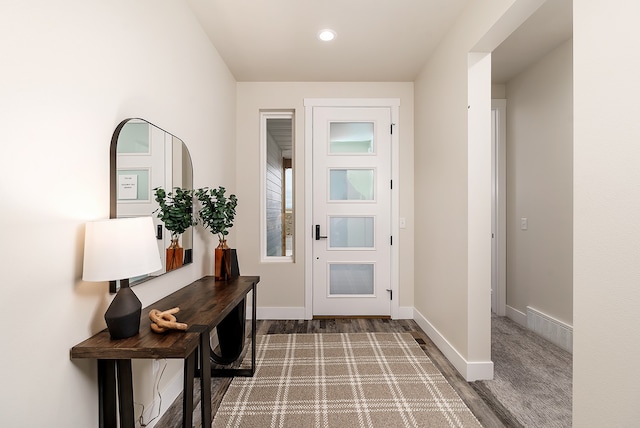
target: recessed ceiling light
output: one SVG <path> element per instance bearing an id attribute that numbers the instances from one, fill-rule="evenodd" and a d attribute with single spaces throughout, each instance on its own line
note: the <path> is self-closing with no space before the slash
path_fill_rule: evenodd
<path id="1" fill-rule="evenodd" d="M 330 29 L 322 29 L 318 34 L 318 38 L 323 41 L 329 41 L 333 40 L 336 36 L 336 32 Z"/>

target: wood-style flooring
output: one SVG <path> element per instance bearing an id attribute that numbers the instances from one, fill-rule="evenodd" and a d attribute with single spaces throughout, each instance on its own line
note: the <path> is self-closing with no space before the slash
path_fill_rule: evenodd
<path id="1" fill-rule="evenodd" d="M 329 318 L 312 320 L 257 320 L 257 334 L 326 333 L 395 332 L 408 332 L 412 334 L 425 352 L 433 361 L 474 414 L 483 426 L 494 428 L 506 427 L 502 420 L 454 368 L 428 337 L 413 320 L 395 320 L 376 318 Z M 158 422 L 155 426 L 159 428 L 177 428 L 181 426 L 182 410 L 181 402 L 182 396 L 180 395 Z M 212 379 L 212 410 L 214 415 L 232 379 L 223 379 Z M 199 382 L 194 387 L 195 396 L 194 402 L 198 404 L 194 412 L 194 423 L 196 427 L 200 427 Z"/>

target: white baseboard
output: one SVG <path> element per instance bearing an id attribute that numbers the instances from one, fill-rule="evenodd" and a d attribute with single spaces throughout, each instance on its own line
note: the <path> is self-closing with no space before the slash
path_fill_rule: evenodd
<path id="1" fill-rule="evenodd" d="M 399 307 L 398 310 L 398 317 L 395 319 L 414 319 L 414 308 L 412 307 Z"/>
<path id="2" fill-rule="evenodd" d="M 531 307 L 527 306 L 527 313 L 524 313 L 510 306 L 506 306 L 506 316 L 521 326 L 539 335 L 554 344 L 571 353 L 573 352 L 573 327 L 558 320 Z"/>
<path id="3" fill-rule="evenodd" d="M 494 366 L 492 361 L 483 361 L 471 362 L 467 361 L 443 335 L 416 309 L 414 309 L 414 319 L 417 323 L 452 364 L 462 375 L 468 382 L 479 380 L 489 380 L 493 379 Z"/>
<path id="4" fill-rule="evenodd" d="M 262 320 L 305 320 L 305 307 L 257 307 L 257 319 Z M 398 317 L 394 319 L 414 319 L 414 307 L 400 307 L 398 313 Z M 250 319 L 252 311 L 252 307 L 248 304 L 246 309 L 247 319 Z"/>
<path id="5" fill-rule="evenodd" d="M 573 327 L 534 308 L 527 306 L 527 327 L 532 331 L 554 344 L 571 353 L 573 352 Z"/>
<path id="6" fill-rule="evenodd" d="M 258 320 L 301 320 L 305 319 L 305 307 L 258 307 L 256 316 Z M 252 307 L 248 304 L 246 309 L 247 319 L 250 319 L 252 312 Z"/>
<path id="7" fill-rule="evenodd" d="M 506 316 L 513 321 L 525 328 L 527 328 L 527 315 L 524 313 L 512 307 L 507 305 L 506 308 Z"/>

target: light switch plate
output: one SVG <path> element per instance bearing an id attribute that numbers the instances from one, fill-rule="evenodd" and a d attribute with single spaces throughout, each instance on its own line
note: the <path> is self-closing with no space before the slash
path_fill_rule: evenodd
<path id="1" fill-rule="evenodd" d="M 520 222 L 520 226 L 521 230 L 528 230 L 528 219 L 526 218 L 521 218 Z"/>

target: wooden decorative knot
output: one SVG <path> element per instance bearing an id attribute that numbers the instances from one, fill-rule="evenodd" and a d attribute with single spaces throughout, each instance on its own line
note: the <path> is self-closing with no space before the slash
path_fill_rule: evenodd
<path id="1" fill-rule="evenodd" d="M 174 314 L 180 311 L 179 307 L 176 307 L 162 312 L 156 309 L 152 309 L 149 314 L 149 318 L 150 318 L 152 322 L 150 326 L 153 332 L 158 333 L 163 333 L 171 329 L 180 330 L 185 330 L 189 327 L 186 323 L 178 323 Z"/>

